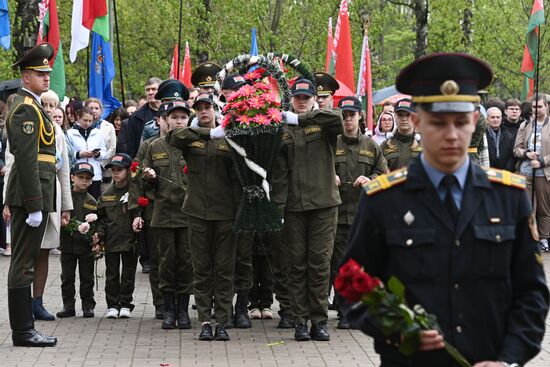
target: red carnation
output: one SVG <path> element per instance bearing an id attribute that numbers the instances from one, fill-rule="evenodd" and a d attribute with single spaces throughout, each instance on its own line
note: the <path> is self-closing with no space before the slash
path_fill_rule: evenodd
<path id="1" fill-rule="evenodd" d="M 138 171 L 139 167 L 139 162 L 135 161 L 133 161 L 130 166 L 130 171 L 134 173 L 136 173 Z"/>
<path id="2" fill-rule="evenodd" d="M 140 196 L 137 201 L 137 204 L 141 207 L 145 207 L 149 205 L 149 199 L 143 196 Z"/>
<path id="3" fill-rule="evenodd" d="M 186 164 L 183 168 L 183 170 L 184 174 L 188 174 L 188 167 Z"/>

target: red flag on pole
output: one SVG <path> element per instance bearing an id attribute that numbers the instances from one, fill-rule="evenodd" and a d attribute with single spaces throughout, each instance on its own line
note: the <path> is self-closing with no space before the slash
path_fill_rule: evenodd
<path id="1" fill-rule="evenodd" d="M 174 48 L 173 57 L 170 70 L 169 79 L 179 79 L 176 75 L 178 68 L 179 61 L 178 54 L 179 56 L 178 50 L 179 48 L 177 44 L 176 44 Z"/>
<path id="2" fill-rule="evenodd" d="M 191 64 L 189 46 L 187 40 L 186 42 L 186 46 L 184 60 L 183 65 L 183 69 L 181 73 L 181 77 L 180 79 L 188 88 L 192 88 L 193 86 L 191 82 L 191 75 L 192 73 L 191 68 Z"/>
<path id="3" fill-rule="evenodd" d="M 335 70 L 334 69 L 333 48 L 334 42 L 333 38 L 332 21 L 332 17 L 330 17 L 328 21 L 327 45 L 326 53 L 325 72 L 329 74 L 333 75 Z"/>
<path id="4" fill-rule="evenodd" d="M 37 39 L 37 44 L 44 42 L 48 42 L 54 47 L 54 55 L 50 62 L 52 67 L 56 58 L 60 43 L 60 34 L 58 16 L 56 4 L 56 0 L 42 0 L 39 6 L 39 31 Z"/>
<path id="5" fill-rule="evenodd" d="M 543 0 L 534 0 L 527 31 L 526 38 L 526 44 L 524 50 L 524 54 L 521 67 L 521 71 L 528 80 L 524 79 L 522 95 L 522 98 L 533 96 L 534 84 L 534 80 L 539 57 L 538 48 L 539 39 L 538 38 L 539 28 L 545 21 Z"/>
<path id="6" fill-rule="evenodd" d="M 367 128 L 371 131 L 373 131 L 373 115 L 372 92 L 372 76 L 371 65 L 370 50 L 368 42 L 368 36 L 365 34 L 363 39 L 362 52 L 359 76 L 358 80 L 357 89 L 357 96 L 361 98 L 365 101 L 365 95 L 366 97 L 366 108 Z"/>
<path id="7" fill-rule="evenodd" d="M 350 90 L 355 91 L 354 72 L 352 52 L 352 45 L 350 25 L 349 21 L 348 0 L 342 0 L 339 13 L 336 29 L 334 36 L 334 46 L 335 78 L 345 84 Z"/>

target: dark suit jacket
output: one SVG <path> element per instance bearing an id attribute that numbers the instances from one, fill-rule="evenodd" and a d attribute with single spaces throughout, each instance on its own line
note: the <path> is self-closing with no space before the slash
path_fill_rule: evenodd
<path id="1" fill-rule="evenodd" d="M 406 287 L 406 298 L 409 305 L 422 305 L 427 312 L 436 315 L 444 337 L 472 363 L 488 360 L 525 363 L 539 352 L 549 303 L 549 295 L 537 242 L 533 239 L 529 225 L 532 210 L 526 190 L 489 181 L 487 173 L 475 164 L 471 164 L 464 189 L 459 218 L 456 227 L 417 157 L 409 166 L 405 182 L 369 196 L 363 194 L 349 236 L 343 263 L 352 258 L 359 262 L 369 274 L 379 277 L 385 282 L 393 275 L 400 279 Z M 453 366 L 446 351 L 418 352 L 407 358 L 389 343 L 370 318 L 365 306 L 358 304 L 352 307 L 344 302 L 342 307 L 352 325 L 374 337 L 376 351 L 380 354 L 383 366 Z M 409 211 L 408 220 L 403 219 Z"/>
<path id="2" fill-rule="evenodd" d="M 149 103 L 146 103 L 128 119 L 128 122 L 125 127 L 121 126 L 121 133 L 123 133 L 125 137 L 126 143 L 126 152 L 130 157 L 134 158 L 139 148 L 141 142 L 142 134 L 145 123 L 151 120 L 156 116 L 157 112 L 150 107 Z M 122 130 L 124 128 L 124 133 Z"/>
<path id="3" fill-rule="evenodd" d="M 513 154 L 513 149 L 515 141 L 515 137 L 509 132 L 501 128 L 500 130 L 499 157 L 497 160 L 496 153 L 496 146 L 495 142 L 489 132 L 486 133 L 487 138 L 489 155 L 490 161 L 490 166 L 496 168 L 514 171 L 515 168 L 516 160 Z M 491 127 L 487 127 L 487 129 L 491 129 Z"/>

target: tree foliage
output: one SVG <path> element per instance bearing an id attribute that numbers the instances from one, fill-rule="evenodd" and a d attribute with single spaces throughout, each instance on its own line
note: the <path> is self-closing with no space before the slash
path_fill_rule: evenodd
<path id="1" fill-rule="evenodd" d="M 355 69 L 359 69 L 364 22 L 367 17 L 371 21 L 368 32 L 372 56 L 374 89 L 391 85 L 400 69 L 419 55 L 439 51 L 465 51 L 480 57 L 488 62 L 495 70 L 495 80 L 490 93 L 504 97 L 519 96 L 522 83 L 520 68 L 528 19 L 533 0 L 352 0 L 350 6 L 350 11 Z M 241 53 L 248 53 L 250 46 L 250 30 L 257 27 L 258 46 L 261 53 L 280 51 L 293 54 L 307 64 L 311 70 L 322 70 L 324 66 L 328 18 L 332 16 L 336 25 L 340 0 L 183 0 L 182 43 L 189 41 L 193 67 L 207 60 L 222 64 Z M 127 97 L 135 97 L 143 92 L 143 83 L 150 76 L 168 77 L 173 50 L 178 38 L 179 0 L 117 0 L 124 87 Z M 67 58 L 70 42 L 72 0 L 57 0 L 60 21 L 61 39 L 64 44 L 68 95 L 86 96 L 86 50 L 80 51 L 76 62 L 72 65 Z M 36 6 L 38 0 L 20 0 L 8 2 L 16 46 L 21 47 L 21 41 L 29 36 L 22 34 L 33 27 L 32 10 L 16 14 L 16 9 L 29 9 Z M 549 44 L 544 26 L 541 33 L 541 90 L 550 90 L 550 83 L 544 72 L 550 63 Z M 0 52 L 0 79 L 16 78 L 18 74 L 9 67 L 17 58 L 14 49 Z M 120 98 L 120 84 L 118 74 L 114 82 L 115 94 Z M 112 36 L 115 62 L 118 63 L 115 37 Z"/>

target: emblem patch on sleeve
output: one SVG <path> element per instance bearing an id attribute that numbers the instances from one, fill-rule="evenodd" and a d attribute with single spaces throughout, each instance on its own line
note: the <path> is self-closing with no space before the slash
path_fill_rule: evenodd
<path id="1" fill-rule="evenodd" d="M 24 134 L 29 135 L 33 134 L 35 129 L 34 122 L 30 121 L 25 121 L 27 122 L 23 122 L 22 126 L 22 130 Z"/>

